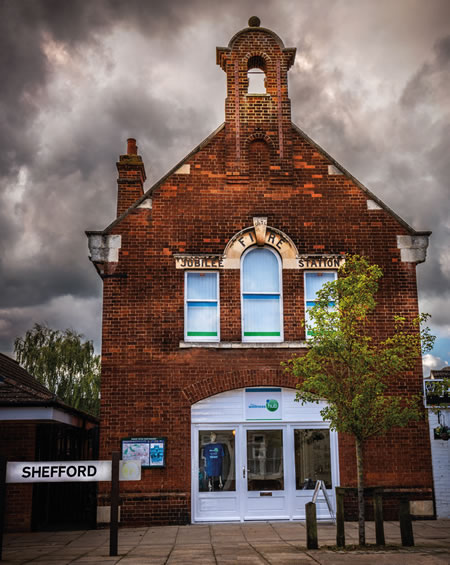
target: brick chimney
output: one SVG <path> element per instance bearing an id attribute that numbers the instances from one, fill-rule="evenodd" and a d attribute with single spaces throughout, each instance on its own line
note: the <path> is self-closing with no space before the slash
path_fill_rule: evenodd
<path id="1" fill-rule="evenodd" d="M 141 157 L 137 153 L 136 139 L 130 138 L 127 141 L 127 153 L 124 155 L 120 155 L 119 162 L 116 163 L 119 175 L 118 179 L 117 218 L 121 215 L 144 194 L 143 187 L 146 177 L 144 164 Z"/>

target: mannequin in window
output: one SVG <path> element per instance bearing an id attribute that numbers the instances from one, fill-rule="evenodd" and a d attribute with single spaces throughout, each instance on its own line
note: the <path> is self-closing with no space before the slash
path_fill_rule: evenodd
<path id="1" fill-rule="evenodd" d="M 206 444 L 203 449 L 203 458 L 205 461 L 205 470 L 208 481 L 208 490 L 211 491 L 214 489 L 214 483 L 218 478 L 219 489 L 223 489 L 222 471 L 224 452 L 222 444 L 216 442 L 217 436 L 214 432 L 211 432 L 210 437 L 210 443 Z"/>

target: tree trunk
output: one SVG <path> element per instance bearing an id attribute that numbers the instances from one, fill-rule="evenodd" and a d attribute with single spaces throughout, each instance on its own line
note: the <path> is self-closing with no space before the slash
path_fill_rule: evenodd
<path id="1" fill-rule="evenodd" d="M 364 498 L 364 482 L 363 467 L 364 469 L 363 460 L 363 441 L 355 437 L 356 445 L 357 476 L 358 504 L 358 521 L 359 541 L 359 545 L 364 546 L 365 544 L 365 521 Z"/>

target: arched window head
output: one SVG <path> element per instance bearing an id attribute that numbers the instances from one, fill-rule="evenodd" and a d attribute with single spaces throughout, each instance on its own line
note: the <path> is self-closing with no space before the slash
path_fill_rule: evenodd
<path id="1" fill-rule="evenodd" d="M 269 248 L 262 248 L 256 247 L 251 249 L 243 255 L 241 266 L 242 312 L 242 341 L 266 342 L 283 341 L 282 306 L 282 293 L 281 262 L 277 253 Z"/>
<path id="2" fill-rule="evenodd" d="M 263 57 L 259 56 L 253 56 L 249 58 L 247 68 L 248 66 L 248 94 L 266 94 L 266 63 Z"/>

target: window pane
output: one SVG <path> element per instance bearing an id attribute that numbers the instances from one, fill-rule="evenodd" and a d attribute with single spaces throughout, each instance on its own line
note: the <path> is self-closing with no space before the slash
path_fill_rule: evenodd
<path id="1" fill-rule="evenodd" d="M 217 336 L 217 303 L 213 302 L 192 302 L 187 304 L 187 336 Z"/>
<path id="2" fill-rule="evenodd" d="M 187 273 L 187 291 L 186 295 L 188 300 L 217 300 L 217 273 Z"/>
<path id="3" fill-rule="evenodd" d="M 243 292 L 279 292 L 279 266 L 278 261 L 274 253 L 267 249 L 254 249 L 245 256 L 243 266 Z"/>
<path id="4" fill-rule="evenodd" d="M 199 492 L 218 491 L 236 491 L 235 468 L 235 430 L 203 430 L 199 432 Z"/>
<path id="5" fill-rule="evenodd" d="M 307 303 L 307 309 L 305 313 L 305 317 L 306 333 L 307 337 L 313 336 L 314 335 L 313 324 L 310 318 L 309 311 L 309 307 L 314 305 L 314 303 Z"/>
<path id="6" fill-rule="evenodd" d="M 314 301 L 316 297 L 317 292 L 325 283 L 330 282 L 335 280 L 335 273 L 331 272 L 327 273 L 305 273 L 305 293 L 307 301 Z"/>
<path id="7" fill-rule="evenodd" d="M 326 488 L 332 489 L 331 474 L 330 437 L 330 433 L 328 429 L 299 429 L 294 430 L 295 452 L 296 490 L 305 490 L 314 489 L 316 480 L 320 480 L 324 481 Z"/>
<path id="8" fill-rule="evenodd" d="M 249 491 L 278 490 L 284 490 L 283 448 L 283 441 L 282 430 L 247 430 L 247 478 Z"/>
<path id="9" fill-rule="evenodd" d="M 248 94 L 257 94 L 266 93 L 265 81 L 266 77 L 264 72 L 258 69 L 254 68 L 254 69 L 248 71 Z"/>
<path id="10" fill-rule="evenodd" d="M 280 301 L 279 296 L 269 295 L 244 295 L 243 306 L 244 310 L 243 314 L 244 318 L 244 336 L 280 336 Z"/>

